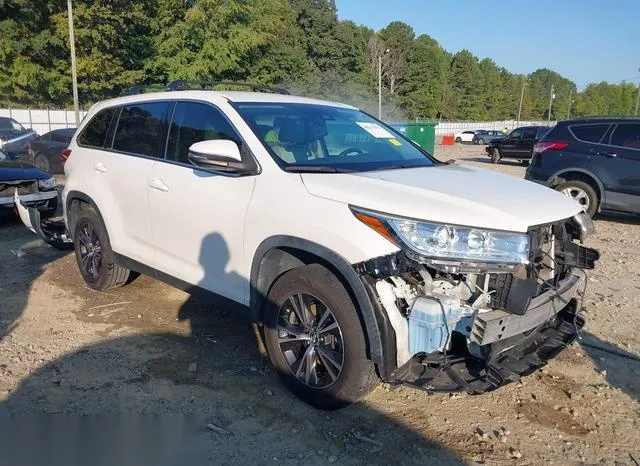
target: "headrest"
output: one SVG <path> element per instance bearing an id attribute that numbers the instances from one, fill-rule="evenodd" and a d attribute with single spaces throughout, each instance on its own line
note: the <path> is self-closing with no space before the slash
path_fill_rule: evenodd
<path id="1" fill-rule="evenodd" d="M 289 143 L 302 144 L 314 141 L 326 135 L 327 133 L 327 129 L 324 120 L 317 118 L 308 119 L 298 118 L 288 118 L 283 121 L 278 137 L 281 143 Z"/>

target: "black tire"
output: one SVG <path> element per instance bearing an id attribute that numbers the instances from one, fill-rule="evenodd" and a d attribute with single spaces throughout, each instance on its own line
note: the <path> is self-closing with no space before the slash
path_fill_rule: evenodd
<path id="1" fill-rule="evenodd" d="M 311 264 L 287 272 L 277 279 L 268 294 L 268 301 L 265 311 L 265 337 L 266 345 L 271 361 L 284 383 L 296 396 L 319 409 L 328 410 L 340 409 L 366 396 L 379 382 L 373 363 L 367 359 L 365 337 L 358 313 L 347 291 L 338 278 L 323 266 L 316 264 Z M 301 294 L 309 298 L 315 298 L 331 312 L 332 321 L 337 322 L 343 358 L 342 366 L 337 375 L 332 373 L 333 383 L 324 387 L 311 387 L 293 373 L 294 362 L 289 364 L 280 345 L 279 339 L 287 336 L 287 332 L 278 331 L 278 322 L 283 323 L 280 315 L 294 315 L 293 311 L 286 311 L 290 298 L 294 299 Z M 289 352 L 289 358 L 295 353 L 299 355 L 313 345 L 310 340 L 306 342 L 296 342 L 287 348 L 298 348 Z M 328 376 L 325 362 L 319 356 L 313 364 L 316 381 L 318 381 L 318 373 Z M 315 310 L 314 322 L 318 322 L 320 305 L 311 304 L 306 308 Z M 327 347 L 322 336 L 322 342 L 315 345 L 323 348 Z M 298 370 L 302 367 L 302 358 L 299 363 Z M 285 323 L 291 325 L 290 320 Z M 299 326 L 294 328 L 303 329 Z"/>
<path id="2" fill-rule="evenodd" d="M 34 158 L 33 162 L 35 166 L 44 172 L 49 172 L 51 167 L 48 159 L 45 155 L 41 154 L 37 154 Z"/>
<path id="3" fill-rule="evenodd" d="M 528 166 L 530 164 L 530 160 L 520 160 L 520 164 L 524 166 Z"/>
<path id="4" fill-rule="evenodd" d="M 130 270 L 120 266 L 116 263 L 115 256 L 111 247 L 106 229 L 95 210 L 90 207 L 80 211 L 74 230 L 74 246 L 77 263 L 84 280 L 90 288 L 100 291 L 121 286 L 127 283 L 131 274 Z M 90 248 L 94 254 L 86 261 L 87 253 Z M 83 265 L 83 256 L 86 262 L 91 262 L 89 266 Z M 90 238 L 94 239 L 88 242 Z"/>
<path id="5" fill-rule="evenodd" d="M 477 142 L 477 144 L 482 145 L 486 144 L 485 143 L 484 139 L 480 138 L 482 139 L 478 139 Z"/>
<path id="6" fill-rule="evenodd" d="M 579 200 L 575 199 L 585 207 L 585 212 L 592 217 L 597 213 L 599 206 L 599 198 L 595 189 L 589 184 L 583 181 L 571 180 L 554 187 L 558 191 L 564 193 L 570 197 L 575 198 L 574 196 L 568 194 L 567 191 L 576 190 L 576 192 L 581 191 L 585 194 L 588 199 L 588 203 L 586 206 Z"/>
<path id="7" fill-rule="evenodd" d="M 458 136 L 455 140 L 456 143 L 461 143 L 462 141 L 463 140 L 459 137 Z"/>
<path id="8" fill-rule="evenodd" d="M 498 148 L 493 148 L 491 154 L 492 163 L 494 164 L 498 164 L 500 162 L 501 158 L 500 152 Z"/>

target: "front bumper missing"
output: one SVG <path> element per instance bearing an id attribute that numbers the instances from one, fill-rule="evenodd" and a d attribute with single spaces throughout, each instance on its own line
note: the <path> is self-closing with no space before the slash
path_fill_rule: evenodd
<path id="1" fill-rule="evenodd" d="M 494 390 L 507 383 L 515 381 L 530 374 L 547 363 L 568 345 L 573 342 L 584 324 L 583 318 L 576 313 L 576 300 L 571 300 L 553 319 L 528 333 L 509 338 L 487 345 L 488 352 L 483 360 L 468 353 L 462 354 L 439 355 L 435 358 L 431 355 L 422 358 L 414 357 L 404 366 L 396 371 L 396 377 L 402 382 L 430 391 L 465 391 L 470 394 L 478 394 Z"/>

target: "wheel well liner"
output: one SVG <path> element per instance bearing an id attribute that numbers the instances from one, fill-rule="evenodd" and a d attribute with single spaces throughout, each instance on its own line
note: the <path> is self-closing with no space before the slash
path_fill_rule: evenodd
<path id="1" fill-rule="evenodd" d="M 91 197 L 79 191 L 71 191 L 67 194 L 66 205 L 66 215 L 67 227 L 72 240 L 73 238 L 73 232 L 76 220 L 83 204 L 91 205 L 96 212 L 100 220 L 107 230 L 109 230 L 98 207 Z"/>
<path id="2" fill-rule="evenodd" d="M 329 268 L 342 281 L 360 313 L 360 318 L 364 328 L 369 356 L 374 363 L 383 365 L 383 353 L 381 337 L 372 302 L 362 282 L 350 263 L 341 256 L 321 245 L 304 239 L 282 235 L 277 235 L 265 239 L 256 250 L 252 263 L 250 281 L 250 305 L 252 320 L 257 322 L 263 320 L 263 314 L 269 290 L 277 278 L 284 273 L 294 268 L 311 263 L 319 263 Z"/>

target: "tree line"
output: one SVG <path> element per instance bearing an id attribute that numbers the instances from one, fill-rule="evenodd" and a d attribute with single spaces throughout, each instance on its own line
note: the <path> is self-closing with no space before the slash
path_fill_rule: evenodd
<path id="1" fill-rule="evenodd" d="M 479 59 L 467 50 L 449 53 L 433 38 L 426 34 L 417 36 L 410 25 L 395 21 L 379 31 L 338 19 L 335 0 L 85 0 L 74 0 L 74 21 L 80 103 L 86 109 L 92 102 L 120 95 L 129 87 L 136 84 L 166 83 L 175 79 L 207 79 L 280 85 L 304 94 L 350 102 L 372 112 L 376 112 L 378 65 L 382 69 L 385 118 L 404 118 L 487 120 L 516 118 L 523 89 L 521 120 L 547 119 L 551 85 L 555 93 L 550 116 L 554 119 L 585 115 L 629 115 L 633 113 L 637 89 L 633 83 L 594 83 L 579 92 L 574 82 L 549 69 L 539 69 L 528 75 L 511 73 L 488 58 Z M 0 106 L 35 106 L 68 107 L 72 102 L 68 22 L 66 0 L 0 0 Z"/>

